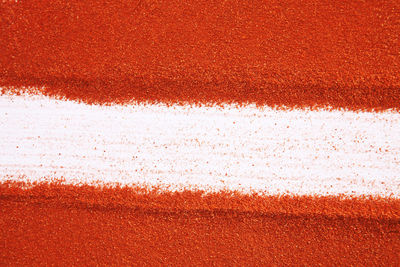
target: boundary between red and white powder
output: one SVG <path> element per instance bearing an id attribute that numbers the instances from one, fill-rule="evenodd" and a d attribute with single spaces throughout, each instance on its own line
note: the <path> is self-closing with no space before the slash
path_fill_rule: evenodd
<path id="1" fill-rule="evenodd" d="M 340 110 L 307 110 L 303 109 L 281 110 L 265 107 L 261 108 L 251 105 L 240 107 L 229 105 L 222 107 L 174 106 L 143 104 L 100 106 L 53 99 L 43 96 L 21 95 L 1 95 L 0 103 L 0 182 L 10 181 L 43 182 L 62 179 L 66 184 L 112 184 L 153 186 L 164 187 L 170 190 L 198 189 L 215 192 L 221 190 L 236 190 L 246 193 L 255 191 L 270 195 L 309 195 L 328 196 L 332 195 L 361 196 L 400 197 L 400 113 L 392 111 L 380 112 L 356 112 Z"/>

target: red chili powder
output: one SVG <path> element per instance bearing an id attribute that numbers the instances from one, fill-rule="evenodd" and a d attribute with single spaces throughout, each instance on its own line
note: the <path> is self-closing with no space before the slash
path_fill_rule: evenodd
<path id="1" fill-rule="evenodd" d="M 91 103 L 125 103 L 129 101 L 202 104 L 231 103 L 294 107 L 329 107 L 356 110 L 380 110 L 400 107 L 400 26 L 400 1 L 270 1 L 149 1 L 82 1 L 3 1 L 0 5 L 0 86 L 4 86 L 2 93 L 17 87 L 41 87 L 33 92 Z M 201 192 L 186 191 L 181 193 L 160 192 L 136 188 L 103 188 L 84 186 L 78 187 L 55 184 L 41 184 L 25 189 L 23 184 L 2 183 L 0 187 L 0 262 L 5 265 L 127 265 L 142 263 L 153 265 L 190 265 L 208 264 L 253 265 L 258 264 L 295 265 L 400 265 L 400 209 L 398 199 L 345 199 L 338 197 L 276 197 L 248 196 L 227 192 L 203 196 Z"/>
<path id="2" fill-rule="evenodd" d="M 174 0 L 156 1 L 150 0 L 129 2 L 101 0 L 43 1 L 3 1 L 0 5 L 0 86 L 24 86 L 43 87 L 44 94 L 93 103 L 124 103 L 131 101 L 178 103 L 250 103 L 282 107 L 322 107 L 326 106 L 356 110 L 380 110 L 400 107 L 400 2 L 396 0 L 383 0 L 358 2 L 338 0 L 328 1 L 231 1 L 180 1 Z"/>
<path id="3" fill-rule="evenodd" d="M 8 265 L 128 265 L 135 264 L 164 265 L 252 265 L 257 264 L 306 265 L 396 265 L 400 264 L 400 237 L 400 201 L 387 199 L 345 199 L 338 197 L 298 197 L 246 196 L 230 192 L 223 192 L 207 195 L 192 190 L 176 193 L 138 188 L 102 188 L 91 186 L 76 186 L 44 183 L 33 185 L 9 182 L 0 186 L 0 236 L 4 246 L 0 251 L 2 263 Z"/>

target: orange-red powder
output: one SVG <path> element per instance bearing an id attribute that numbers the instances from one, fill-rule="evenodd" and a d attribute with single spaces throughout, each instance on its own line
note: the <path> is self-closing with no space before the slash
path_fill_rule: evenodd
<path id="1" fill-rule="evenodd" d="M 396 0 L 360 1 L 272 1 L 207 1 L 149 0 L 128 2 L 111 0 L 91 1 L 43 1 L 7 1 L 0 4 L 0 86 L 26 86 L 45 87 L 44 93 L 92 103 L 122 103 L 133 100 L 149 102 L 188 103 L 256 103 L 260 105 L 300 107 L 330 106 L 336 108 L 379 110 L 400 107 L 400 2 Z"/>
<path id="2" fill-rule="evenodd" d="M 129 265 L 134 264 L 163 265 L 235 265 L 273 264 L 286 265 L 368 265 L 373 264 L 394 266 L 400 264 L 400 230 L 399 211 L 400 201 L 384 199 L 356 199 L 347 202 L 341 198 L 281 197 L 246 197 L 226 192 L 203 197 L 194 192 L 171 193 L 150 191 L 137 188 L 100 188 L 92 186 L 73 186 L 43 183 L 23 189 L 27 184 L 19 183 L 2 183 L 0 190 L 0 238 L 4 246 L 0 251 L 1 262 L 6 265 L 35 265 L 39 264 L 72 265 Z"/>
<path id="3" fill-rule="evenodd" d="M 168 0 L 162 1 L 142 0 L 134 2 L 101 0 L 97 1 L 26 1 L 3 1 L 0 5 L 0 86 L 7 86 L 1 92 L 24 86 L 40 87 L 40 93 L 90 103 L 125 103 L 131 101 L 208 104 L 233 102 L 243 104 L 250 102 L 262 105 L 296 107 L 342 107 L 353 110 L 380 110 L 400 107 L 400 1 L 359 1 L 182 1 Z M 129 265 L 141 263 L 152 265 L 197 265 L 201 264 L 252 265 L 259 264 L 278 265 L 400 265 L 400 209 L 398 199 L 343 199 L 339 197 L 273 197 L 245 196 L 226 192 L 205 196 L 198 192 L 173 193 L 133 189 L 64 186 L 57 184 L 42 184 L 23 190 L 23 184 L 1 183 L 0 191 L 0 263 L 4 265 Z"/>

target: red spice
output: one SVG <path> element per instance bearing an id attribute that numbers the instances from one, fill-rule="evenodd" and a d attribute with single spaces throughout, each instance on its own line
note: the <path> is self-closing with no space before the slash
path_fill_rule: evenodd
<path id="1" fill-rule="evenodd" d="M 124 103 L 131 101 L 208 104 L 219 103 L 251 103 L 282 107 L 325 107 L 376 110 L 400 107 L 399 1 L 285 1 L 138 1 L 134 3 L 119 1 L 73 1 L 9 1 L 0 3 L 0 86 L 7 86 L 1 93 L 19 86 L 45 87 L 40 93 L 90 103 Z M 0 260 L 5 265 L 126 265 L 134 263 L 181 265 L 211 264 L 252 265 L 259 264 L 306 265 L 399 265 L 400 237 L 400 205 L 397 199 L 346 199 L 330 197 L 272 197 L 246 196 L 225 192 L 204 196 L 199 192 L 188 191 L 181 193 L 156 192 L 142 189 L 81 187 L 41 184 L 22 191 L 23 184 L 3 183 L 0 188 Z"/>
<path id="2" fill-rule="evenodd" d="M 277 214 L 282 214 L 294 216 L 313 215 L 319 215 L 331 217 L 344 217 L 378 219 L 400 220 L 400 200 L 395 198 L 366 197 L 326 196 L 315 197 L 311 196 L 295 196 L 287 195 L 275 196 L 255 194 L 245 194 L 235 191 L 222 191 L 215 193 L 206 193 L 200 190 L 185 190 L 181 192 L 172 192 L 167 189 L 149 188 L 138 186 L 113 187 L 105 185 L 98 186 L 90 185 L 82 185 L 78 186 L 66 185 L 56 182 L 29 184 L 31 183 L 5 181 L 0 184 L 0 195 L 4 195 L 22 200 L 32 200 L 36 199 L 41 203 L 56 201 L 68 205 L 78 202 L 87 207 L 115 208 L 119 207 L 147 209 L 168 212 L 185 212 L 202 211 L 211 212 L 218 211 L 255 213 L 264 215 Z"/>
<path id="3" fill-rule="evenodd" d="M 0 4 L 0 48 L 0 86 L 45 86 L 44 94 L 82 100 L 88 103 L 124 103 L 131 100 L 150 102 L 185 103 L 256 103 L 262 105 L 296 107 L 311 107 L 330 106 L 336 108 L 379 110 L 400 107 L 400 38 L 400 2 L 396 0 L 354 2 L 350 1 L 253 1 L 138 1 L 134 3 L 101 0 L 97 1 L 9 1 Z"/>
<path id="4" fill-rule="evenodd" d="M 398 265 L 400 261 L 398 253 L 400 246 L 400 201 L 385 199 L 361 199 L 345 200 L 338 197 L 250 197 L 224 192 L 202 197 L 200 192 L 187 191 L 180 193 L 157 192 L 138 188 L 100 188 L 92 186 L 73 186 L 42 183 L 24 190 L 24 183 L 3 183 L 0 188 L 0 236 L 6 247 L 0 250 L 0 254 L 3 264 L 18 265 L 46 264 L 65 265 L 126 265 L 133 264 L 168 265 L 231 264 L 250 265 L 263 263 L 285 265 L 318 265 L 368 265 L 372 263 L 380 265 Z"/>

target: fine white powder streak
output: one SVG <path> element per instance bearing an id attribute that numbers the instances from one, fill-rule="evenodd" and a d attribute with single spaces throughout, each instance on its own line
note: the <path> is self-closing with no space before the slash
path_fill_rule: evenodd
<path id="1" fill-rule="evenodd" d="M 336 195 L 357 196 L 364 195 L 400 198 L 400 114 L 392 111 L 377 113 L 371 112 L 288 110 L 276 110 L 268 107 L 260 108 L 251 105 L 239 108 L 234 106 L 216 107 L 203 107 L 152 105 L 105 106 L 89 105 L 68 101 L 51 99 L 43 96 L 29 96 L 1 95 L 0 103 L 0 181 L 12 180 L 23 181 L 46 181 L 63 178 L 67 184 L 118 183 L 124 185 L 136 184 L 167 187 L 171 190 L 194 189 L 217 191 L 222 189 L 237 190 L 244 192 L 256 191 L 272 195 L 280 194 L 303 195 Z"/>

